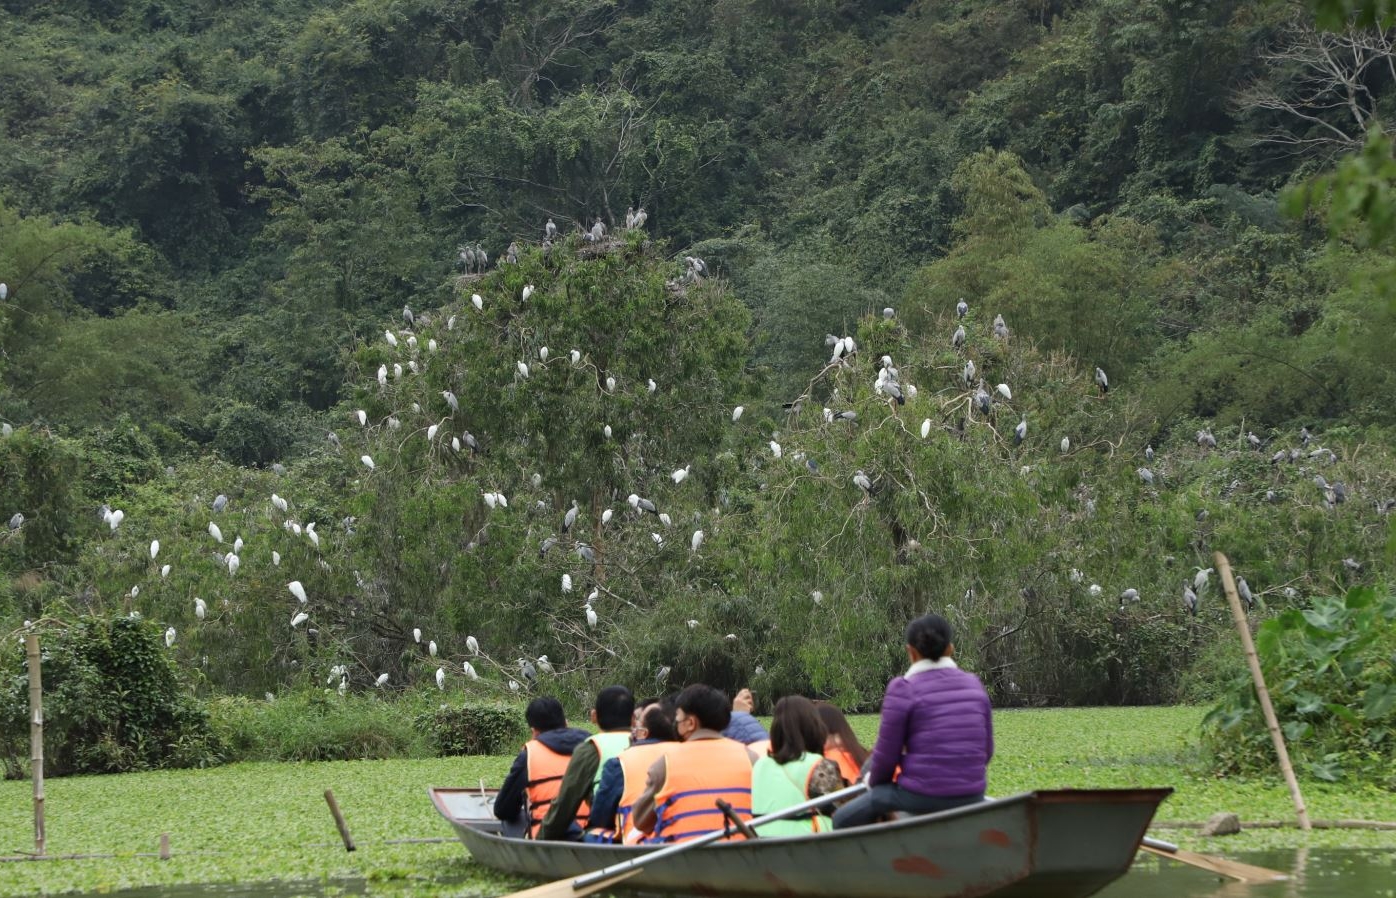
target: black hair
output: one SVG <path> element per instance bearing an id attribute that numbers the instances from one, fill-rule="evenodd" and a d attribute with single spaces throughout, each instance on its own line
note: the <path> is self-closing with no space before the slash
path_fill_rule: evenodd
<path id="1" fill-rule="evenodd" d="M 627 730 L 630 726 L 635 708 L 634 694 L 626 686 L 617 685 L 604 688 L 597 695 L 595 706 L 598 727 L 603 731 Z"/>
<path id="2" fill-rule="evenodd" d="M 777 763 L 784 764 L 798 759 L 808 751 L 822 756 L 828 732 L 813 703 L 803 696 L 793 695 L 780 699 L 775 705 L 770 733 L 771 755 Z"/>
<path id="3" fill-rule="evenodd" d="M 525 714 L 526 721 L 530 727 L 541 732 L 562 728 L 567 725 L 565 713 L 561 704 L 556 698 L 549 696 L 542 696 L 532 700 L 527 707 Z"/>
<path id="4" fill-rule="evenodd" d="M 641 720 L 641 726 L 647 730 L 648 738 L 668 742 L 677 741 L 678 737 L 673 717 L 671 713 L 665 710 L 663 706 L 652 702 L 646 709 Z"/>
<path id="5" fill-rule="evenodd" d="M 906 643 L 914 648 L 926 659 L 934 661 L 940 659 L 952 641 L 951 624 L 943 617 L 936 614 L 927 614 L 908 623 L 905 633 Z"/>
<path id="6" fill-rule="evenodd" d="M 676 707 L 684 711 L 686 715 L 696 718 L 700 727 L 721 732 L 730 724 L 732 703 L 726 694 L 712 687 L 702 684 L 693 684 L 682 690 L 677 697 Z"/>

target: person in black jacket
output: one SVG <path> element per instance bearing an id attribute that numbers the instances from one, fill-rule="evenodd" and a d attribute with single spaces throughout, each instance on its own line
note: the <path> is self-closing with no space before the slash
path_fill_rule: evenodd
<path id="1" fill-rule="evenodd" d="M 558 700 L 552 697 L 540 697 L 531 701 L 526 710 L 525 717 L 534 739 L 558 754 L 570 756 L 576 747 L 586 740 L 589 734 L 584 730 L 568 726 L 563 708 Z M 496 797 L 493 810 L 496 818 L 510 825 L 525 825 L 525 801 L 528 785 L 528 751 L 526 746 L 517 756 Z"/>

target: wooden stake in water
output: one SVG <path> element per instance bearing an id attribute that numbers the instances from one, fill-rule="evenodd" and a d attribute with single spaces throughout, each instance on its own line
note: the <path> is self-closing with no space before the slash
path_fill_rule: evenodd
<path id="1" fill-rule="evenodd" d="M 327 789 L 324 794 L 326 800 L 335 822 L 347 852 L 354 852 L 356 848 L 345 819 L 338 805 L 332 790 Z"/>
<path id="2" fill-rule="evenodd" d="M 1309 831 L 1311 826 L 1297 780 L 1289 758 L 1281 729 L 1268 692 L 1258 657 L 1236 587 L 1228 559 L 1220 552 L 1214 552 L 1214 562 L 1230 606 L 1233 618 L 1240 635 L 1264 717 L 1276 751 L 1281 769 L 1296 809 L 1300 830 Z"/>
<path id="3" fill-rule="evenodd" d="M 30 632 L 25 639 L 29 689 L 31 747 L 31 775 L 33 783 L 35 853 L 40 856 L 44 856 L 46 843 L 44 809 L 43 739 L 42 685 L 41 678 L 41 660 L 38 635 Z"/>

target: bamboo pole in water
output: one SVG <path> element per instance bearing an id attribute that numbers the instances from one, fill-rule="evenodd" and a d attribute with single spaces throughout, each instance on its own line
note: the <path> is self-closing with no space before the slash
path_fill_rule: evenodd
<path id="1" fill-rule="evenodd" d="M 1299 828 L 1305 831 L 1311 830 L 1311 826 L 1299 785 L 1289 758 L 1283 736 L 1271 701 L 1248 625 L 1245 612 L 1242 607 L 1228 559 L 1220 552 L 1214 552 L 1214 562 L 1230 606 L 1233 619 L 1239 632 L 1267 726 L 1278 757 L 1280 766 L 1296 810 Z"/>
<path id="2" fill-rule="evenodd" d="M 25 636 L 29 689 L 31 750 L 31 776 L 33 784 L 34 832 L 36 854 L 42 857 L 45 853 L 44 783 L 43 726 L 41 667 L 41 659 L 38 634 L 30 633 Z"/>

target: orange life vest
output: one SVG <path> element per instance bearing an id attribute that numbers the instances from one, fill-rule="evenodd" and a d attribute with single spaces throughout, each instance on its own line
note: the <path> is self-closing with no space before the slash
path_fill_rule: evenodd
<path id="1" fill-rule="evenodd" d="M 746 745 L 726 738 L 696 740 L 671 745 L 666 754 L 665 780 L 655 795 L 656 822 L 653 834 L 645 842 L 677 842 L 724 830 L 725 817 L 715 804 L 718 799 L 726 800 L 743 820 L 751 817 L 750 800 L 752 776 L 752 762 Z M 743 838 L 734 832 L 732 838 Z"/>
<path id="2" fill-rule="evenodd" d="M 856 762 L 851 752 L 841 746 L 826 747 L 823 754 L 827 759 L 832 760 L 838 765 L 841 777 L 850 784 L 856 783 L 861 775 L 861 768 Z"/>
<path id="3" fill-rule="evenodd" d="M 633 746 L 620 754 L 618 758 L 623 775 L 623 789 L 616 816 L 614 833 L 617 841 L 626 844 L 640 844 L 645 835 L 630 825 L 630 816 L 635 803 L 646 788 L 648 770 L 660 756 L 666 756 L 669 750 L 679 743 L 672 742 L 659 742 Z"/>
<path id="4" fill-rule="evenodd" d="M 549 808 L 559 794 L 562 780 L 572 757 L 554 751 L 535 738 L 524 745 L 526 760 L 526 783 L 525 790 L 528 801 L 529 826 L 528 838 L 536 838 Z M 585 828 L 590 805 L 584 801 L 579 807 L 576 820 Z"/>

